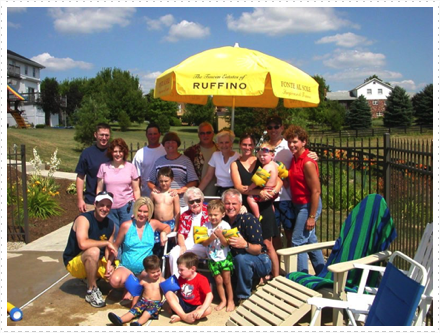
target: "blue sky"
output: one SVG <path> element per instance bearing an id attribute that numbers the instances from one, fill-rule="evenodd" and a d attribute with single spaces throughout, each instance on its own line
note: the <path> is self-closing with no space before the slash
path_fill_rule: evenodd
<path id="1" fill-rule="evenodd" d="M 42 77 L 55 77 L 59 81 L 80 77 L 94 77 L 102 68 L 115 67 L 126 70 L 139 77 L 143 90 L 147 92 L 154 87 L 155 78 L 162 72 L 194 54 L 208 49 L 233 45 L 237 42 L 242 47 L 254 49 L 282 59 L 300 68 L 309 74 L 323 76 L 332 91 L 350 90 L 363 82 L 365 78 L 375 74 L 385 81 L 403 87 L 409 92 L 419 92 L 428 84 L 433 83 L 433 7 L 308 7 L 213 7 L 209 8 L 193 7 L 120 8 L 110 7 L 73 7 L 69 8 L 57 7 L 7 7 L 7 48 L 47 67 L 41 73 Z M 7 6 L 16 5 L 8 1 Z"/>

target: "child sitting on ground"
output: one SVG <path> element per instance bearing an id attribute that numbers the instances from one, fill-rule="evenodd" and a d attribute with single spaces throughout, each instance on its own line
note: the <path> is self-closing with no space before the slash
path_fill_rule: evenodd
<path id="1" fill-rule="evenodd" d="M 261 163 L 262 167 L 258 169 L 254 176 L 252 178 L 253 183 L 248 187 L 246 192 L 249 192 L 259 186 L 263 186 L 267 190 L 274 190 L 277 183 L 278 173 L 278 164 L 273 160 L 275 156 L 275 151 L 274 147 L 267 142 L 263 142 L 259 148 L 256 148 L 257 153 L 257 157 Z M 258 196 L 248 195 L 247 202 L 254 216 L 261 221 L 262 216 L 260 216 L 260 212 L 258 204 L 262 199 Z M 277 197 L 275 196 L 270 200 L 273 200 Z M 258 181 L 258 185 L 254 182 Z"/>
<path id="2" fill-rule="evenodd" d="M 229 250 L 228 242 L 222 231 L 231 229 L 230 225 L 225 221 L 222 220 L 225 215 L 225 208 L 223 202 L 220 200 L 211 200 L 207 206 L 209 223 L 208 221 L 205 225 L 208 230 L 209 238 L 202 243 L 203 245 L 207 247 L 208 261 L 208 267 L 215 280 L 217 289 L 220 299 L 220 304 L 214 309 L 219 311 L 226 306 L 226 311 L 229 312 L 233 311 L 235 307 L 231 282 L 231 273 L 233 270 L 233 258 L 231 253 Z"/>
<path id="3" fill-rule="evenodd" d="M 175 223 L 179 221 L 180 213 L 179 195 L 171 196 L 169 192 L 174 176 L 172 169 L 169 167 L 163 167 L 159 169 L 157 177 L 158 180 L 160 193 L 152 192 L 150 197 L 154 205 L 154 218 L 166 224 L 170 225 L 171 232 L 177 231 L 178 225 Z M 155 244 L 152 252 L 161 258 L 163 255 L 163 247 L 160 243 L 160 233 L 156 231 L 154 235 L 155 239 Z M 174 241 L 170 241 L 168 245 L 169 251 L 175 245 Z"/>
<path id="4" fill-rule="evenodd" d="M 120 326 L 138 317 L 138 320 L 130 323 L 130 326 L 141 326 L 146 323 L 150 319 L 158 319 L 158 314 L 163 304 L 162 300 L 163 296 L 160 288 L 159 283 L 165 281 L 165 280 L 162 276 L 160 265 L 160 259 L 155 254 L 147 257 L 143 260 L 143 264 L 146 274 L 139 282 L 143 289 L 141 297 L 137 296 L 134 297 L 135 304 L 129 311 L 121 317 L 117 316 L 115 313 L 111 312 L 108 315 L 109 320 L 116 326 Z"/>
<path id="5" fill-rule="evenodd" d="M 174 313 L 171 317 L 170 323 L 174 323 L 182 320 L 187 323 L 192 323 L 211 314 L 211 309 L 210 305 L 213 299 L 213 296 L 208 279 L 201 274 L 197 273 L 197 268 L 199 261 L 199 259 L 197 255 L 191 252 L 186 252 L 177 259 L 178 271 L 180 275 L 178 281 L 180 288 L 176 295 L 173 291 L 166 292 L 165 297 L 171 309 Z"/>

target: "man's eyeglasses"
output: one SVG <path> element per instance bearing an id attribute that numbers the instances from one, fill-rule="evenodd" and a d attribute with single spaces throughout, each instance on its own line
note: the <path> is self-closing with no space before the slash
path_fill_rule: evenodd
<path id="1" fill-rule="evenodd" d="M 268 129 L 266 130 L 272 130 L 273 129 L 277 130 L 282 126 L 278 125 L 274 125 L 276 126 L 269 126 L 265 127 Z"/>
<path id="2" fill-rule="evenodd" d="M 95 196 L 108 195 L 112 198 L 114 197 L 113 193 L 105 191 L 102 191 L 100 192 Z"/>
<path id="3" fill-rule="evenodd" d="M 201 198 L 197 198 L 199 199 L 190 200 L 187 202 L 191 205 L 195 203 L 197 203 L 197 204 L 201 203 Z"/>
<path id="4" fill-rule="evenodd" d="M 257 153 L 261 151 L 263 153 L 274 153 L 274 150 L 264 147 L 262 148 L 255 148 L 255 150 Z"/>
<path id="5" fill-rule="evenodd" d="M 208 132 L 199 132 L 199 135 L 210 135 L 214 132 L 210 131 L 206 131 Z"/>

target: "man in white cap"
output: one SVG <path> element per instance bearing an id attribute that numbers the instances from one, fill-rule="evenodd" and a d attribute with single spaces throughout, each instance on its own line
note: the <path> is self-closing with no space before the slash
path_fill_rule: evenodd
<path id="1" fill-rule="evenodd" d="M 101 292 L 97 286 L 97 278 L 111 275 L 112 272 L 106 272 L 106 260 L 111 252 L 117 256 L 117 249 L 114 248 L 114 222 L 107 217 L 111 209 L 113 201 L 113 194 L 109 192 L 104 191 L 97 194 L 95 198 L 95 210 L 83 213 L 78 216 L 73 223 L 68 239 L 67 245 L 63 254 L 63 260 L 67 270 L 74 277 L 87 280 L 87 292 L 84 299 L 94 307 L 103 307 L 106 305 Z"/>

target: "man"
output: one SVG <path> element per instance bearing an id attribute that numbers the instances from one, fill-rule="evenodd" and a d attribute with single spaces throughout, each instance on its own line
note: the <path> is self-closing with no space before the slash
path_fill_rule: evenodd
<path id="1" fill-rule="evenodd" d="M 254 280 L 258 280 L 270 274 L 272 267 L 272 263 L 267 253 L 267 249 L 263 239 L 261 225 L 257 218 L 253 215 L 249 213 L 240 214 L 240 210 L 242 206 L 242 197 L 240 192 L 235 189 L 228 189 L 222 195 L 222 200 L 225 206 L 225 212 L 231 228 L 238 228 L 239 236 L 230 238 L 229 245 L 233 256 L 236 284 L 234 289 L 235 295 L 239 300 L 240 303 L 250 297 Z"/>
<path id="2" fill-rule="evenodd" d="M 137 169 L 138 173 L 140 176 L 141 192 L 141 196 L 150 197 L 151 191 L 148 185 L 148 179 L 155 162 L 158 158 L 166 154 L 164 146 L 159 142 L 161 134 L 159 127 L 155 123 L 150 123 L 146 129 L 146 134 L 148 145 L 138 150 L 135 155 L 133 159 L 133 163 Z"/>
<path id="3" fill-rule="evenodd" d="M 292 247 L 291 242 L 295 218 L 289 183 L 287 179 L 283 184 L 279 196 L 274 203 L 276 220 L 279 228 L 283 227 L 285 236 L 286 236 L 287 247 Z M 290 167 L 292 158 L 292 154 L 288 146 L 288 142 L 282 136 L 284 129 L 281 118 L 278 116 L 272 116 L 267 119 L 266 128 L 270 144 L 275 147 L 275 156 L 274 161 L 281 161 L 285 166 L 288 171 Z M 282 248 L 282 246 L 280 237 L 274 237 L 274 245 L 276 249 Z"/>
<path id="4" fill-rule="evenodd" d="M 76 182 L 77 194 L 77 206 L 81 214 L 82 213 L 93 210 L 96 192 L 97 182 L 97 174 L 101 164 L 110 161 L 106 154 L 110 138 L 110 125 L 103 123 L 96 124 L 96 131 L 93 133 L 96 140 L 96 144 L 84 150 L 81 154 L 77 165 L 75 171 L 77 174 Z M 84 185 L 84 178 L 86 178 L 86 185 L 85 192 L 83 191 Z"/>
<path id="5" fill-rule="evenodd" d="M 193 164 L 196 172 L 200 180 L 205 176 L 208 169 L 208 163 L 211 157 L 214 152 L 219 150 L 217 146 L 213 140 L 214 134 L 214 130 L 212 125 L 208 122 L 204 122 L 199 125 L 198 130 L 199 143 L 189 147 L 184 152 L 185 155 L 189 157 Z M 216 179 L 214 176 L 203 192 L 205 196 L 216 196 Z"/>
<path id="6" fill-rule="evenodd" d="M 106 305 L 101 292 L 97 286 L 97 278 L 111 275 L 112 271 L 106 272 L 106 261 L 111 253 L 117 256 L 117 250 L 113 247 L 114 227 L 114 223 L 107 216 L 110 212 L 113 201 L 113 194 L 104 191 L 97 194 L 95 201 L 95 210 L 80 214 L 73 223 L 65 250 L 63 254 L 63 261 L 70 274 L 74 277 L 87 280 L 87 292 L 84 299 L 94 307 L 103 307 Z"/>

